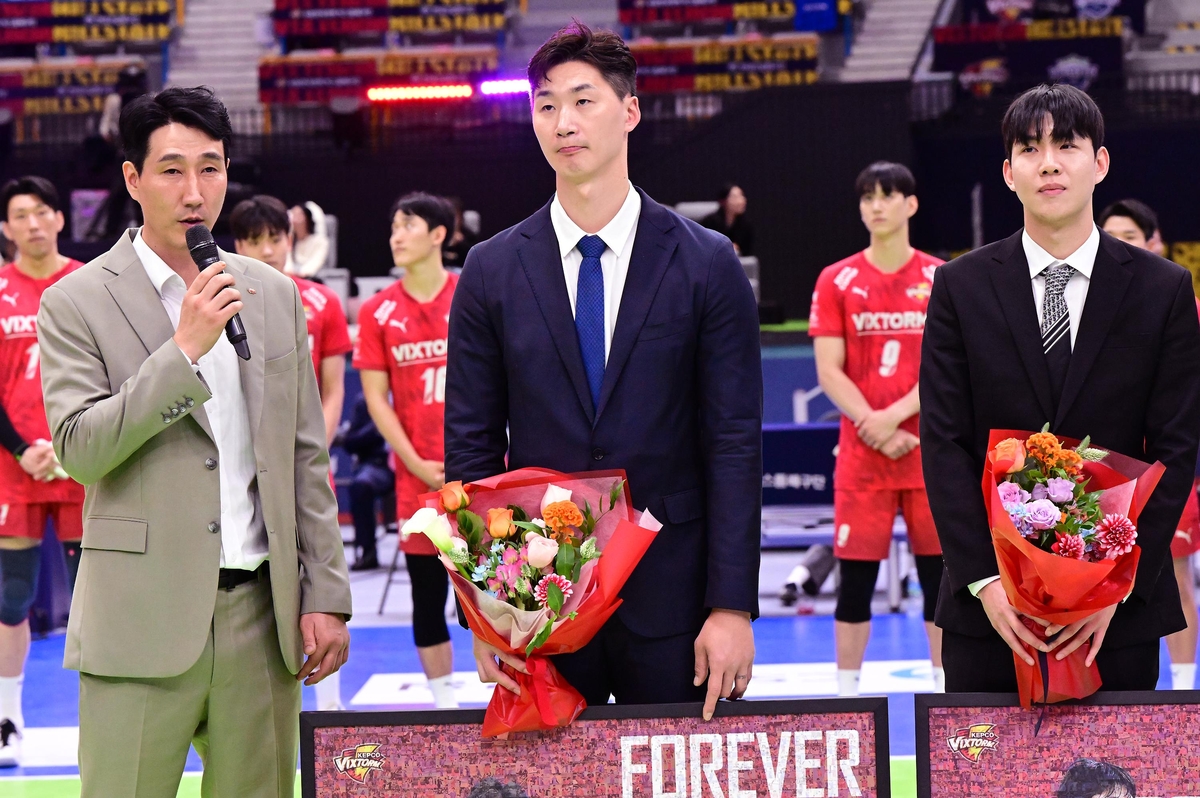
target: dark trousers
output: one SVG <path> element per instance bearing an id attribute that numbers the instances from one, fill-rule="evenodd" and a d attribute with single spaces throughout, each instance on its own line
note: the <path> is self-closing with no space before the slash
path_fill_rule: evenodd
<path id="1" fill-rule="evenodd" d="M 577 652 L 553 657 L 552 661 L 565 678 L 582 694 L 590 706 L 607 704 L 611 694 L 619 704 L 683 703 L 704 701 L 706 684 L 694 688 L 695 661 L 694 644 L 699 631 L 663 638 L 646 638 L 631 632 L 615 613 L 592 641 Z"/>
<path id="2" fill-rule="evenodd" d="M 1014 693 L 1018 691 L 1012 650 L 996 632 L 982 639 L 943 631 L 942 652 L 947 692 Z M 1097 655 L 1096 660 L 1105 691 L 1146 691 L 1155 689 L 1159 675 L 1160 642 L 1156 641 L 1117 648 L 1106 642 Z"/>
<path id="3" fill-rule="evenodd" d="M 378 500 L 394 492 L 395 480 L 393 472 L 388 468 L 367 464 L 358 469 L 349 488 L 352 520 L 355 528 L 355 545 L 359 547 L 364 557 L 376 557 L 376 534 L 377 524 L 376 505 Z"/>

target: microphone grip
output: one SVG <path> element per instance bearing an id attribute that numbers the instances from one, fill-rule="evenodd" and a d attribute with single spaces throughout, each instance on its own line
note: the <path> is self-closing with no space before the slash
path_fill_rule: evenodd
<path id="1" fill-rule="evenodd" d="M 239 314 L 235 314 L 225 325 L 225 331 L 228 339 L 233 346 L 239 358 L 248 361 L 251 357 L 245 329 Z"/>

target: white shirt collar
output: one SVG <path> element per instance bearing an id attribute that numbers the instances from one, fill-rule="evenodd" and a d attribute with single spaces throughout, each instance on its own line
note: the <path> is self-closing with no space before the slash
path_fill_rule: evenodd
<path id="1" fill-rule="evenodd" d="M 596 234 L 603 240 L 608 249 L 619 255 L 623 253 L 635 229 L 640 214 L 641 204 L 640 195 L 629 182 L 628 194 L 622 206 L 613 219 Z M 588 234 L 567 215 L 556 194 L 552 201 L 550 211 L 552 224 L 559 244 L 560 256 L 564 259 L 576 247 L 580 239 Z"/>
<path id="2" fill-rule="evenodd" d="M 182 284 L 183 280 L 158 254 L 154 252 L 144 240 L 140 227 L 133 241 L 133 247 L 150 280 L 161 299 L 163 295 L 164 286 L 173 276 Z"/>
<path id="3" fill-rule="evenodd" d="M 1073 267 L 1077 272 L 1090 279 L 1100 244 L 1100 232 L 1094 224 L 1091 233 L 1082 245 L 1072 254 L 1061 260 Z M 1027 231 L 1022 231 L 1022 242 L 1028 264 L 1031 279 L 1037 277 L 1044 269 L 1060 260 L 1054 257 L 1033 240 Z"/>

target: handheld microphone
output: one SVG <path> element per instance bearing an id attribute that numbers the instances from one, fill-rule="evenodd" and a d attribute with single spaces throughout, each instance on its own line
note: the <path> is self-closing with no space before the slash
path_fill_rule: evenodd
<path id="1" fill-rule="evenodd" d="M 209 229 L 204 224 L 197 224 L 186 230 L 186 241 L 191 257 L 200 270 L 204 269 L 220 260 L 217 245 Z M 241 360 L 249 360 L 251 356 L 247 341 L 247 335 L 239 313 L 235 314 L 225 325 L 226 335 Z"/>

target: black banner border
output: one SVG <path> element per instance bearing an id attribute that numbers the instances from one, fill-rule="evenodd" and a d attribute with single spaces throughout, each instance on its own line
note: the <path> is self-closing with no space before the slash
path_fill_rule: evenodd
<path id="1" fill-rule="evenodd" d="M 1018 693 L 961 693 L 927 694 L 914 694 L 914 718 L 916 737 L 916 766 L 917 798 L 932 798 L 931 793 L 929 710 L 936 707 L 1014 707 L 1020 705 Z M 1200 704 L 1200 690 L 1183 691 L 1167 690 L 1147 691 L 1124 691 L 1100 692 L 1082 700 L 1063 702 L 1063 705 L 1075 706 L 1183 705 Z"/>
<path id="2" fill-rule="evenodd" d="M 877 795 L 881 798 L 891 798 L 891 782 L 888 713 L 888 700 L 885 695 L 852 698 L 788 699 L 721 701 L 717 705 L 714 717 L 736 717 L 774 715 L 870 714 L 874 715 Z M 301 798 L 317 798 L 315 783 L 315 733 L 317 728 L 379 726 L 474 724 L 482 725 L 485 709 L 451 709 L 447 710 L 382 711 L 303 711 L 300 717 Z M 586 708 L 579 720 L 612 720 L 666 718 L 697 718 L 701 716 L 702 703 L 681 704 L 609 705 Z"/>

